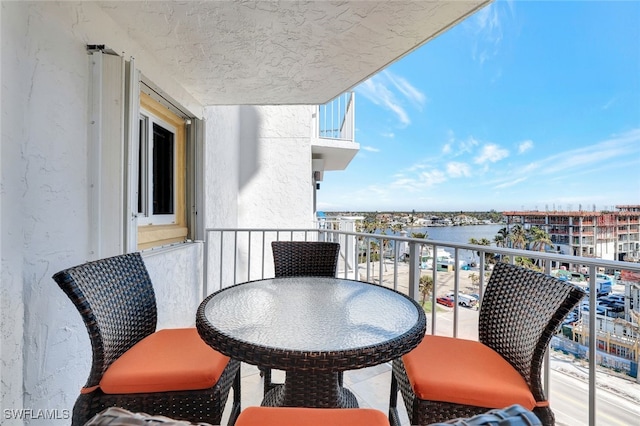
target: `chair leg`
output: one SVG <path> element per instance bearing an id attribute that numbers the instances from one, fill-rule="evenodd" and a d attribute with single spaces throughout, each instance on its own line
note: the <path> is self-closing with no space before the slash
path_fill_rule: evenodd
<path id="1" fill-rule="evenodd" d="M 264 382 L 264 394 L 262 395 L 266 395 L 271 389 L 273 389 L 274 385 L 272 382 L 272 372 L 270 368 L 265 368 L 267 369 L 262 370 L 262 374 Z"/>
<path id="2" fill-rule="evenodd" d="M 235 375 L 234 380 L 232 387 L 233 391 L 233 399 L 232 410 L 229 417 L 228 426 L 232 426 L 235 425 L 236 420 L 239 415 L 241 411 L 241 372 L 240 367 Z"/>
<path id="3" fill-rule="evenodd" d="M 390 399 L 389 406 L 389 421 L 391 426 L 400 426 L 399 416 L 397 407 L 398 385 L 396 378 L 392 370 L 391 375 Z"/>

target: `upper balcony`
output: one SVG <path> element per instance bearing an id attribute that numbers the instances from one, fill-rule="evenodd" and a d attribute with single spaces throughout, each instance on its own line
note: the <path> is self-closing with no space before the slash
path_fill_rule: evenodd
<path id="1" fill-rule="evenodd" d="M 314 172 L 322 172 L 326 170 L 344 170 L 359 151 L 359 144 L 355 142 L 355 92 L 346 92 L 326 104 L 317 106 L 314 116 L 314 130 L 311 142 L 312 148 L 312 156 L 314 164 Z M 316 180 L 322 180 L 321 174 Z"/>

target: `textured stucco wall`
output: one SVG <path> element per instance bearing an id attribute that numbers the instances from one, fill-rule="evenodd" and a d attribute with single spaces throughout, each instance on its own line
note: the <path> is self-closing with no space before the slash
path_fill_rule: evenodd
<path id="1" fill-rule="evenodd" d="M 3 426 L 23 424 L 23 420 L 5 415 L 5 410 L 58 410 L 56 419 L 26 421 L 27 424 L 70 424 L 63 410 L 70 410 L 87 376 L 91 359 L 89 339 L 79 314 L 51 277 L 56 271 L 88 260 L 89 197 L 87 153 L 88 136 L 89 62 L 85 44 L 101 42 L 114 47 L 130 45 L 109 19 L 89 4 L 40 2 L 1 2 L 2 58 L 2 222 L 1 365 L 0 376 Z M 178 250 L 157 252 L 145 256 L 156 290 L 159 308 L 159 327 L 193 325 L 196 306 L 201 298 L 201 244 L 189 244 Z M 160 70 L 142 68 L 153 59 L 138 48 L 141 59 L 136 62 L 145 74 L 160 75 Z M 181 90 L 174 90 L 170 95 L 194 105 Z"/>
<path id="2" fill-rule="evenodd" d="M 195 326 L 195 316 L 197 308 L 203 297 L 202 285 L 203 281 L 202 272 L 202 242 L 197 242 L 154 251 L 143 252 L 143 258 L 153 284 L 157 302 L 158 316 L 157 329 L 191 327 Z"/>
<path id="3" fill-rule="evenodd" d="M 313 107 L 309 106 L 217 106 L 205 108 L 207 148 L 205 184 L 207 188 L 206 227 L 229 228 L 308 228 L 313 226 L 313 192 L 311 170 L 311 148 L 310 141 Z M 260 278 L 262 271 L 262 259 L 260 249 L 263 243 L 260 233 L 252 236 L 253 246 L 251 265 L 246 264 L 248 245 L 246 237 L 237 241 L 238 259 L 237 271 L 232 270 L 232 261 L 220 260 L 220 242 L 218 234 L 209 240 L 210 266 L 208 271 L 210 292 L 237 281 Z M 268 246 L 265 261 L 265 275 L 272 273 L 272 262 Z M 225 255 L 236 243 L 230 233 L 224 240 Z"/>
<path id="4" fill-rule="evenodd" d="M 4 418 L 4 409 L 70 410 L 87 376 L 91 359 L 89 339 L 79 314 L 50 277 L 56 272 L 89 259 L 89 228 L 88 147 L 89 59 L 84 46 L 89 43 L 103 43 L 128 57 L 135 56 L 137 68 L 196 115 L 206 117 L 205 168 L 205 223 L 206 227 L 265 226 L 310 226 L 312 214 L 312 202 L 309 133 L 311 107 L 219 107 L 203 109 L 154 64 L 153 56 L 134 44 L 93 4 L 75 2 L 1 2 L 2 60 L 2 198 L 1 203 L 2 253 L 2 361 L 0 375 L 3 425 L 24 424 L 21 420 Z M 198 262 L 203 251 L 202 243 L 193 243 L 174 249 L 153 251 L 144 255 L 157 295 L 159 310 L 159 327 L 193 326 L 195 310 L 202 297 L 202 267 Z M 46 424 L 69 424 L 68 419 L 46 420 Z"/>
<path id="5" fill-rule="evenodd" d="M 87 209 L 86 166 L 88 63 L 83 42 L 75 38 L 70 27 L 61 27 L 59 22 L 35 5 L 2 2 L 2 126 L 3 214 L 3 268 L 2 287 L 10 296 L 3 299 L 2 408 L 63 409 L 72 407 L 79 385 L 84 384 L 90 351 L 85 331 L 78 314 L 50 277 L 57 269 L 86 260 L 88 222 Z M 18 419 L 5 419 L 3 410 L 3 424 L 22 424 Z"/>
<path id="6" fill-rule="evenodd" d="M 240 121 L 239 112 L 240 107 L 234 106 L 218 106 L 216 107 L 206 107 L 204 116 L 205 122 L 205 136 L 206 140 L 205 149 L 204 172 L 205 210 L 205 228 L 222 227 L 237 227 L 237 203 L 239 178 L 238 174 Z"/>
<path id="7" fill-rule="evenodd" d="M 239 226 L 244 227 L 266 227 L 297 228 L 312 226 L 313 196 L 310 141 L 313 107 L 307 106 L 261 106 L 257 107 L 243 107 L 242 111 L 243 129 L 241 146 L 254 151 L 241 153 L 241 183 L 238 207 Z M 249 119 L 256 124 L 247 127 L 255 129 L 255 133 L 249 133 L 245 124 Z M 245 160 L 251 158 L 250 163 Z"/>
<path id="8" fill-rule="evenodd" d="M 2 60 L 0 68 L 1 78 L 0 98 L 2 114 L 0 118 L 1 139 L 0 152 L 2 179 L 0 213 L 0 253 L 2 258 L 0 274 L 0 406 L 2 414 L 5 409 L 22 406 L 22 388 L 17 385 L 22 383 L 23 317 L 24 310 L 22 288 L 23 263 L 22 258 L 22 238 L 23 232 L 21 205 L 26 186 L 24 171 L 26 162 L 21 153 L 27 106 L 26 102 L 11 102 L 25 97 L 20 94 L 28 93 L 28 80 L 18 78 L 34 65 L 11 60 L 23 55 L 26 48 L 24 38 L 27 17 L 25 12 L 16 11 L 9 21 L 4 3 L 0 3 L 0 34 Z M 7 422 L 7 424 L 17 424 L 17 422 Z"/>

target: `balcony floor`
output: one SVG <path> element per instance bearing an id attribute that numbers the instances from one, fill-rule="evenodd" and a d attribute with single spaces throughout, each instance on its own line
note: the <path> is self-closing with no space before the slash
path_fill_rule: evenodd
<path id="1" fill-rule="evenodd" d="M 360 407 L 368 407 L 377 409 L 388 415 L 388 410 L 391 374 L 391 367 L 390 362 L 376 366 L 357 370 L 348 371 L 344 373 L 344 385 L 354 393 L 358 400 Z M 263 382 L 257 367 L 243 362 L 241 366 L 241 378 L 242 408 L 260 405 L 263 394 Z M 400 394 L 398 394 L 398 403 L 400 418 L 403 426 L 409 426 L 409 421 Z M 230 395 L 222 420 L 222 424 L 227 424 L 232 396 Z M 284 382 L 284 372 L 273 371 L 273 382 Z"/>
<path id="2" fill-rule="evenodd" d="M 587 401 L 588 391 L 586 387 L 586 370 L 578 364 L 562 356 L 554 357 L 551 386 L 557 388 L 556 395 L 551 397 L 555 406 L 556 426 L 575 426 L 588 424 L 586 416 L 588 409 Z M 640 399 L 640 382 L 634 382 L 614 375 L 598 373 L 599 395 L 605 398 L 599 401 L 599 424 L 631 424 L 624 420 L 633 417 L 633 412 L 638 413 L 638 403 Z M 388 414 L 391 368 L 390 362 L 373 367 L 344 372 L 344 383 L 357 397 L 360 407 L 374 408 Z M 257 367 L 243 362 L 241 369 L 242 408 L 260 405 L 263 395 L 263 383 Z M 580 419 L 571 416 L 564 402 L 569 397 L 573 402 L 569 405 L 582 406 L 585 411 L 584 418 Z M 410 426 L 401 396 L 398 393 L 398 407 L 402 426 Z M 565 377 L 572 381 L 571 391 L 560 388 L 560 382 L 556 382 L 558 377 Z M 273 371 L 273 382 L 284 382 L 284 372 Z M 232 398 L 231 394 L 221 424 L 227 424 Z M 621 412 L 611 411 L 606 401 L 614 397 L 613 409 Z M 577 378 L 583 376 L 581 386 Z M 617 389 L 615 397 L 609 393 Z M 582 401 L 573 401 L 573 399 L 581 399 Z"/>

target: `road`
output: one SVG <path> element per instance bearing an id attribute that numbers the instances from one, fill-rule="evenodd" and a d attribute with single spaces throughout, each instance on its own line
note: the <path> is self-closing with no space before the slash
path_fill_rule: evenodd
<path id="1" fill-rule="evenodd" d="M 550 403 L 556 416 L 557 424 L 569 426 L 588 425 L 589 408 L 588 393 L 588 384 L 582 380 L 552 369 L 551 376 Z M 625 426 L 640 425 L 640 408 L 638 404 L 602 388 L 598 387 L 596 391 L 596 424 L 610 426 Z"/>

